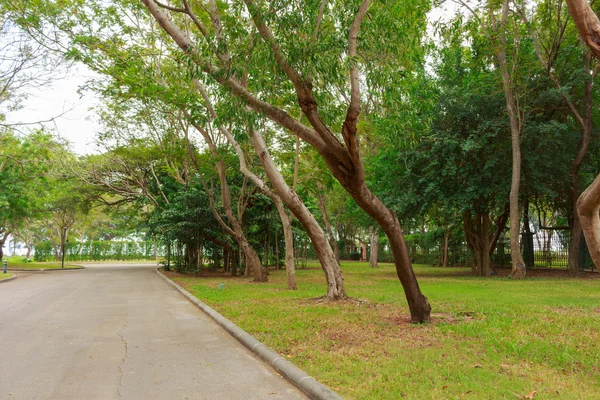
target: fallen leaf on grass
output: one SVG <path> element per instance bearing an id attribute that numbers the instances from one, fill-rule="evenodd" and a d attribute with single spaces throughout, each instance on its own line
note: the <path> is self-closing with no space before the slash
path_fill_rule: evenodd
<path id="1" fill-rule="evenodd" d="M 535 391 L 531 391 L 528 395 L 524 396 L 523 395 L 523 399 L 530 400 L 532 400 L 537 392 Z"/>
<path id="2" fill-rule="evenodd" d="M 476 364 L 472 367 L 475 368 L 482 368 L 484 367 L 480 364 Z"/>

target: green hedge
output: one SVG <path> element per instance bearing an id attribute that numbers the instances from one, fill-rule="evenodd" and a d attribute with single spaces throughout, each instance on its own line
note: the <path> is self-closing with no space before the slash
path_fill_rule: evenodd
<path id="1" fill-rule="evenodd" d="M 66 244 L 65 261 L 95 261 L 114 260 L 118 261 L 129 260 L 154 259 L 154 245 L 152 241 L 94 241 L 80 242 L 70 242 Z M 50 241 L 43 241 L 34 246 L 35 251 L 34 258 L 37 262 L 55 261 L 54 247 Z M 164 246 L 158 246 L 157 253 L 161 257 L 165 252 Z"/>

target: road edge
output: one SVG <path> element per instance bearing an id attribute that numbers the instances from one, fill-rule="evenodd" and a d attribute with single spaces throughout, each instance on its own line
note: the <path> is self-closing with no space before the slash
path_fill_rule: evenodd
<path id="1" fill-rule="evenodd" d="M 181 293 L 192 303 L 210 317 L 230 334 L 247 348 L 270 365 L 279 373 L 303 392 L 312 400 L 344 400 L 339 395 L 294 365 L 276 352 L 272 350 L 209 306 L 201 301 L 165 275 L 157 268 L 156 273 Z"/>
<path id="2" fill-rule="evenodd" d="M 7 278 L 0 280 L 0 284 L 3 283 L 11 281 L 17 278 L 16 274 L 15 276 L 13 276 L 9 278 Z"/>

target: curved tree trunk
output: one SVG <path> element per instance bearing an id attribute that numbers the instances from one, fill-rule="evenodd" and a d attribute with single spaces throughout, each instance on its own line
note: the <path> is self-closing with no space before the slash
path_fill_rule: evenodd
<path id="1" fill-rule="evenodd" d="M 570 102 L 569 104 L 575 117 L 579 121 L 582 128 L 582 137 L 578 153 L 576 157 L 572 162 L 570 172 L 572 184 L 572 208 L 573 222 L 571 228 L 570 242 L 569 247 L 568 272 L 570 276 L 576 276 L 579 272 L 579 254 L 582 229 L 577 207 L 577 201 L 580 195 L 579 172 L 582 163 L 588 151 L 592 132 L 592 106 L 593 102 L 592 91 L 592 79 L 587 79 L 584 85 L 584 112 L 582 116 Z M 592 72 L 590 66 L 591 53 L 585 52 L 584 57 L 584 73 L 589 76 Z"/>
<path id="2" fill-rule="evenodd" d="M 397 274 L 403 286 L 408 303 L 411 315 L 411 321 L 414 323 L 430 322 L 430 317 L 431 307 L 427 299 L 421 292 L 413 270 L 409 255 L 408 250 L 398 218 L 394 212 L 383 205 L 380 199 L 373 195 L 363 182 L 359 190 L 352 193 L 358 205 L 377 221 L 388 238 L 391 247 L 395 262 Z"/>
<path id="3" fill-rule="evenodd" d="M 577 201 L 576 206 L 582 229 L 585 236 L 589 251 L 596 268 L 600 271 L 600 219 L 599 215 L 600 207 L 600 174 L 594 181 L 581 195 Z M 566 0 L 567 5 L 580 35 L 584 42 L 596 57 L 600 60 L 600 21 L 586 0 Z"/>
<path id="4" fill-rule="evenodd" d="M 286 213 L 280 196 L 276 193 L 269 189 L 267 185 L 257 176 L 248 169 L 244 153 L 239 144 L 228 129 L 219 123 L 219 131 L 223 134 L 234 149 L 238 158 L 240 170 L 245 177 L 250 180 L 266 195 L 273 201 L 278 211 L 284 231 L 284 237 L 286 248 L 286 267 L 287 283 L 288 289 L 295 290 L 297 286 L 295 274 L 295 266 L 293 236 L 291 224 L 291 220 Z M 208 112 L 213 121 L 217 119 L 217 115 L 210 98 L 200 81 L 196 80 L 194 82 L 196 88 L 205 100 Z M 246 258 L 247 262 L 246 267 L 246 274 L 248 274 L 250 268 L 255 269 L 253 255 L 250 259 Z M 198 131 L 204 132 L 199 126 L 194 125 Z M 268 255 L 265 263 L 268 267 Z M 203 133 L 206 139 L 207 135 Z"/>
<path id="5" fill-rule="evenodd" d="M 343 277 L 337 261 L 323 230 L 297 194 L 288 186 L 283 177 L 275 165 L 271 157 L 266 148 L 266 145 L 261 135 L 255 131 L 251 131 L 251 139 L 257 154 L 269 179 L 282 200 L 298 219 L 305 229 L 312 242 L 314 249 L 324 271 L 328 286 L 327 293 L 325 297 L 328 300 L 346 299 L 346 296 Z"/>
<path id="6" fill-rule="evenodd" d="M 600 270 L 600 218 L 599 214 L 600 210 L 600 175 L 598 175 L 591 185 L 582 193 L 577 202 L 577 209 L 581 225 L 591 257 L 597 270 Z"/>
<path id="7" fill-rule="evenodd" d="M 233 212 L 230 188 L 227 180 L 225 164 L 219 153 L 215 144 L 208 132 L 193 120 L 187 111 L 182 110 L 187 118 L 190 119 L 193 126 L 202 136 L 205 140 L 208 146 L 212 156 L 216 158 L 215 165 L 219 178 L 221 190 L 222 206 L 226 216 L 231 226 L 225 223 L 218 212 L 215 207 L 213 196 L 205 182 L 202 181 L 205 189 L 209 197 L 211 211 L 221 226 L 228 234 L 234 238 L 244 256 L 246 264 L 246 273 L 253 271 L 255 282 L 267 282 L 266 270 L 263 269 L 260 259 L 248 241 L 244 232 L 241 220 Z"/>

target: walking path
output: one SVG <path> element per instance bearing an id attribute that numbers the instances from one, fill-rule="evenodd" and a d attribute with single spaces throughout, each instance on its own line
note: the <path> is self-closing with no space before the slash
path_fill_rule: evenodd
<path id="1" fill-rule="evenodd" d="M 85 400 L 136 399 L 205 399 L 209 400 L 250 399 L 307 399 L 303 394 L 250 352 L 157 275 L 154 266 L 130 265 L 93 265 L 84 270 L 54 273 L 21 273 L 18 279 L 0 286 L 0 399 L 30 400 L 35 399 Z"/>

